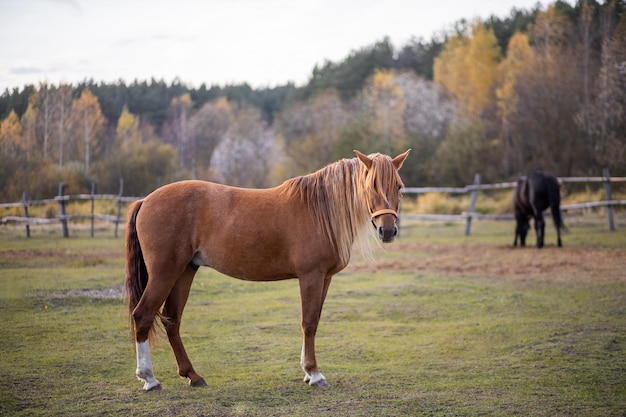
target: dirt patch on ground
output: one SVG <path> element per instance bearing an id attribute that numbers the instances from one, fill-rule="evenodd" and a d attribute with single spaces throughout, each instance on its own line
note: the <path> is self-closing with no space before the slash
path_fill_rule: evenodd
<path id="1" fill-rule="evenodd" d="M 37 296 L 44 296 L 50 298 L 82 297 L 105 299 L 123 299 L 125 292 L 124 285 L 117 285 L 111 288 L 95 289 L 82 289 L 62 291 L 52 291 L 38 292 Z"/>
<path id="2" fill-rule="evenodd" d="M 575 279 L 602 281 L 626 280 L 626 249 L 602 249 L 545 247 L 539 250 L 534 247 L 516 248 L 509 246 L 497 246 L 482 244 L 457 244 L 407 243 L 397 242 L 395 247 L 383 256 L 376 254 L 374 262 L 359 260 L 349 266 L 347 270 L 358 271 L 392 271 L 437 272 L 448 274 L 471 275 L 508 279 L 532 278 Z"/>

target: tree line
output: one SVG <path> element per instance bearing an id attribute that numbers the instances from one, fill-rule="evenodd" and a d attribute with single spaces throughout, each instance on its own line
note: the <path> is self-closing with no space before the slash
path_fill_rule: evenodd
<path id="1" fill-rule="evenodd" d="M 75 85 L 45 83 L 4 92 L 0 98 L 0 189 L 3 201 L 17 201 L 25 190 L 31 199 L 53 196 L 60 181 L 67 183 L 69 192 L 87 192 L 94 181 L 101 193 L 117 193 L 120 178 L 124 178 L 125 194 L 144 195 L 161 184 L 190 177 L 248 187 L 273 186 L 292 176 L 309 173 L 339 158 L 352 156 L 352 149 L 393 154 L 411 147 L 414 151 L 402 171 L 406 185 L 464 185 L 479 171 L 487 182 L 509 180 L 539 167 L 561 176 L 596 174 L 606 166 L 613 175 L 626 175 L 626 20 L 623 0 L 603 2 L 579 1 L 573 6 L 559 0 L 545 9 L 513 10 L 507 18 L 492 17 L 484 21 L 459 21 L 451 29 L 428 40 L 416 39 L 397 49 L 386 39 L 353 52 L 341 62 L 327 62 L 314 68 L 307 84 L 301 87 L 289 84 L 272 88 L 253 89 L 248 84 L 191 88 L 178 80 L 169 84 L 156 80 L 105 84 L 91 80 Z"/>

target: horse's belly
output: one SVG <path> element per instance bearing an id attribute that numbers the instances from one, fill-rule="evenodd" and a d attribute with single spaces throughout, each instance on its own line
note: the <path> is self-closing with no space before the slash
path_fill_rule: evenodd
<path id="1" fill-rule="evenodd" d="M 226 251 L 221 250 L 208 252 L 200 251 L 195 254 L 192 262 L 198 266 L 206 266 L 214 269 L 219 272 L 232 277 L 244 280 L 253 281 L 272 281 L 288 279 L 297 277 L 294 267 L 288 257 L 276 253 L 272 254 L 265 251 Z"/>

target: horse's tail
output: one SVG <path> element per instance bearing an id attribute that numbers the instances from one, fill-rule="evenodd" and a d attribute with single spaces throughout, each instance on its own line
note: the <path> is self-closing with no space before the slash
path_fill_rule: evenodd
<path id="1" fill-rule="evenodd" d="M 148 274 L 139 240 L 138 239 L 136 227 L 136 218 L 139 210 L 142 204 L 142 199 L 131 205 L 128 216 L 126 231 L 126 281 L 125 279 L 127 302 L 128 306 L 130 327 L 134 336 L 135 325 L 133 317 L 133 312 L 142 296 L 146 287 L 148 280 Z M 150 331 L 151 338 L 154 331 Z"/>
<path id="2" fill-rule="evenodd" d="M 555 177 L 553 181 L 548 181 L 548 195 L 550 207 L 554 223 L 556 228 L 560 230 L 566 231 L 568 230 L 564 223 L 562 219 L 560 208 L 560 186 Z"/>

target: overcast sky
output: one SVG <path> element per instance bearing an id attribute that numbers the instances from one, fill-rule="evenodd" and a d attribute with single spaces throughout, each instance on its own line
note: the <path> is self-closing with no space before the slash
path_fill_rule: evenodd
<path id="1" fill-rule="evenodd" d="M 544 8 L 553 1 L 520 0 L 197 0 L 0 0 L 0 91 L 43 81 L 75 83 L 88 79 L 107 82 L 162 79 L 169 83 L 177 77 L 191 87 L 248 82 L 254 88 L 281 85 L 291 81 L 301 85 L 307 82 L 315 65 L 344 59 L 351 51 L 370 45 L 388 35 L 395 48 L 403 47 L 413 36 L 430 40 L 433 35 L 449 28 L 460 19 L 486 18 L 493 14 L 500 17 L 508 16 L 513 7 L 529 9 L 539 3 Z"/>

